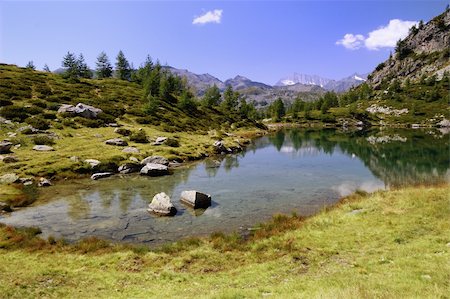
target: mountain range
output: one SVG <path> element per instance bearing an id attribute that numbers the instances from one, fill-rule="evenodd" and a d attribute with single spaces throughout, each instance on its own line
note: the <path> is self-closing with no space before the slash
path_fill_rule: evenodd
<path id="1" fill-rule="evenodd" d="M 300 97 L 305 101 L 314 101 L 327 91 L 343 92 L 366 81 L 367 74 L 359 74 L 355 73 L 348 77 L 338 80 L 327 79 L 316 75 L 309 75 L 296 73 L 281 79 L 273 86 L 258 82 L 252 80 L 243 76 L 239 75 L 233 78 L 223 81 L 209 74 L 196 74 L 187 70 L 166 66 L 166 69 L 174 74 L 185 78 L 197 96 L 202 96 L 208 87 L 215 85 L 222 91 L 228 86 L 231 86 L 234 90 L 238 91 L 256 104 L 263 106 L 279 98 L 289 102 L 293 101 L 296 97 Z"/>

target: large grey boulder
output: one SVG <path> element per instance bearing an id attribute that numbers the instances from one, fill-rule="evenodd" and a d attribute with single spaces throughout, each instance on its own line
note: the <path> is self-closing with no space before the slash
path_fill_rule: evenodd
<path id="1" fill-rule="evenodd" d="M 142 175 L 155 176 L 160 176 L 168 174 L 168 167 L 164 165 L 160 164 L 152 163 L 148 163 L 140 170 L 140 174 Z"/>
<path id="2" fill-rule="evenodd" d="M 443 119 L 443 120 L 438 123 L 437 122 L 438 127 L 442 127 L 446 128 L 450 127 L 450 121 L 446 119 Z"/>
<path id="3" fill-rule="evenodd" d="M 128 144 L 127 142 L 119 138 L 114 138 L 112 139 L 107 140 L 104 142 L 108 145 L 121 146 L 127 146 Z"/>
<path id="4" fill-rule="evenodd" d="M 125 147 L 122 151 L 122 152 L 127 153 L 138 153 L 140 152 L 138 148 L 132 147 Z"/>
<path id="5" fill-rule="evenodd" d="M 144 164 L 152 163 L 159 164 L 167 166 L 169 165 L 169 160 L 161 156 L 150 156 L 148 157 L 147 157 L 141 161 L 141 164 L 146 165 Z"/>
<path id="6" fill-rule="evenodd" d="M 92 119 L 97 117 L 99 113 L 102 113 L 102 110 L 98 108 L 81 103 L 79 103 L 75 106 L 66 104 L 64 104 L 58 109 L 58 113 L 68 113 L 75 114 L 82 117 Z"/>
<path id="7" fill-rule="evenodd" d="M 50 146 L 44 145 L 35 145 L 33 148 L 33 150 L 38 151 L 54 151 L 54 148 Z"/>
<path id="8" fill-rule="evenodd" d="M 0 154 L 5 154 L 10 152 L 10 149 L 13 145 L 14 144 L 6 140 L 0 142 Z"/>
<path id="9" fill-rule="evenodd" d="M 153 197 L 152 201 L 149 205 L 148 211 L 156 214 L 162 216 L 174 216 L 177 212 L 177 210 L 172 203 L 169 196 L 163 192 L 157 194 Z"/>
<path id="10" fill-rule="evenodd" d="M 118 172 L 122 174 L 126 174 L 131 173 L 138 172 L 141 170 L 142 166 L 142 165 L 135 163 L 125 163 L 118 168 Z"/>
<path id="11" fill-rule="evenodd" d="M 103 172 L 101 173 L 96 173 L 92 174 L 91 179 L 96 180 L 109 177 L 113 175 L 113 173 L 111 172 Z"/>
<path id="12" fill-rule="evenodd" d="M 180 200 L 184 203 L 195 209 L 200 208 L 206 208 L 210 206 L 211 206 L 211 196 L 208 194 L 203 193 L 193 190 L 189 190 L 191 191 L 182 191 Z"/>

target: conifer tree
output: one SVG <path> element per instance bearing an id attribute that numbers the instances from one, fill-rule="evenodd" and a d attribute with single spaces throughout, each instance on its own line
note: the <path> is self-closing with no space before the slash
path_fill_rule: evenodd
<path id="1" fill-rule="evenodd" d="M 62 66 L 66 69 L 65 74 L 68 78 L 73 79 L 77 79 L 78 77 L 78 66 L 76 57 L 74 53 L 67 52 L 67 53 L 63 58 Z"/>
<path id="2" fill-rule="evenodd" d="M 115 65 L 116 67 L 116 77 L 122 80 L 128 80 L 128 82 L 131 78 L 131 70 L 130 65 L 128 61 L 125 57 L 124 53 L 120 50 L 117 56 Z"/>
<path id="3" fill-rule="evenodd" d="M 106 53 L 105 52 L 101 52 L 97 58 L 96 67 L 96 73 L 97 77 L 101 79 L 105 78 L 109 78 L 112 76 L 113 68 Z"/>

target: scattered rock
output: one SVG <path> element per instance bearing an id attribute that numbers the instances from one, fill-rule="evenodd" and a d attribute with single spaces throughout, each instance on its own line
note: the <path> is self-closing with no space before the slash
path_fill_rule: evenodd
<path id="1" fill-rule="evenodd" d="M 45 178 L 40 178 L 38 183 L 38 187 L 47 187 L 52 186 L 51 182 L 49 182 L 51 181 Z"/>
<path id="2" fill-rule="evenodd" d="M 0 202 L 0 211 L 8 212 L 12 212 L 12 210 L 10 206 L 10 205 L 7 204 L 3 202 Z"/>
<path id="3" fill-rule="evenodd" d="M 19 161 L 17 157 L 13 156 L 0 156 L 0 160 L 4 162 L 5 163 L 15 163 Z"/>
<path id="4" fill-rule="evenodd" d="M 174 216 L 177 212 L 177 210 L 172 203 L 169 196 L 163 192 L 157 194 L 153 197 L 152 201 L 149 205 L 149 207 L 148 211 L 158 215 L 165 216 Z"/>
<path id="5" fill-rule="evenodd" d="M 102 138 L 105 136 L 101 134 L 95 134 L 94 137 L 98 138 Z"/>
<path id="6" fill-rule="evenodd" d="M 14 144 L 8 141 L 4 140 L 0 142 L 0 154 L 10 153 L 10 149 L 13 145 Z"/>
<path id="7" fill-rule="evenodd" d="M 140 162 L 144 165 L 150 163 L 159 164 L 167 166 L 169 165 L 169 160 L 161 156 L 151 156 L 147 157 Z"/>
<path id="8" fill-rule="evenodd" d="M 127 146 L 128 144 L 127 142 L 119 138 L 114 138 L 112 139 L 107 140 L 104 142 L 108 145 L 121 146 Z"/>
<path id="9" fill-rule="evenodd" d="M 391 107 L 377 106 L 376 104 L 372 104 L 371 106 L 366 109 L 366 111 L 372 114 L 380 113 L 383 114 L 390 115 L 392 114 L 396 116 L 400 116 L 401 115 L 409 112 L 410 111 L 406 108 L 400 109 L 395 109 Z"/>
<path id="10" fill-rule="evenodd" d="M 7 173 L 0 177 L 0 183 L 5 184 L 9 184 L 17 182 L 19 180 L 19 176 L 14 173 Z"/>
<path id="11" fill-rule="evenodd" d="M 105 126 L 112 127 L 119 127 L 119 124 L 115 123 L 109 123 Z"/>
<path id="12" fill-rule="evenodd" d="M 83 162 L 88 164 L 93 168 L 97 166 L 101 163 L 99 160 L 93 159 L 88 159 L 84 160 L 85 161 Z"/>
<path id="13" fill-rule="evenodd" d="M 40 132 L 39 130 L 35 128 L 30 125 L 25 125 L 27 126 L 23 126 L 18 129 L 17 128 L 17 132 L 20 132 L 24 134 L 36 134 Z"/>
<path id="14" fill-rule="evenodd" d="M 442 128 L 446 128 L 450 127 L 450 120 L 444 119 L 438 123 L 437 122 L 437 126 Z"/>
<path id="15" fill-rule="evenodd" d="M 2 117 L 0 117 L 0 124 L 11 125 L 13 124 L 11 120 L 8 120 Z"/>
<path id="16" fill-rule="evenodd" d="M 9 138 L 13 138 L 17 137 L 17 133 L 13 132 L 8 132 L 7 134 Z"/>
<path id="17" fill-rule="evenodd" d="M 182 202 L 190 206 L 195 209 L 200 208 L 206 208 L 210 206 L 211 206 L 211 196 L 194 190 L 189 190 L 191 191 L 183 191 L 181 194 L 181 199 L 180 197 L 181 202 Z"/>
<path id="18" fill-rule="evenodd" d="M 139 149 L 138 149 L 134 147 L 125 147 L 122 151 L 122 152 L 127 153 L 138 153 L 140 152 Z"/>
<path id="19" fill-rule="evenodd" d="M 95 173 L 91 175 L 91 179 L 96 180 L 109 177 L 113 175 L 113 173 L 111 172 L 103 172 L 101 173 Z"/>
<path id="20" fill-rule="evenodd" d="M 35 145 L 33 148 L 33 150 L 38 151 L 54 151 L 54 148 L 50 146 L 44 145 Z"/>
<path id="21" fill-rule="evenodd" d="M 114 133 L 115 133 L 119 134 L 123 136 L 128 136 L 132 134 L 131 130 L 124 128 L 116 128 L 115 130 L 114 128 Z"/>
<path id="22" fill-rule="evenodd" d="M 31 178 L 20 178 L 18 182 L 24 185 L 25 186 L 32 185 L 33 183 L 33 179 Z"/>
<path id="23" fill-rule="evenodd" d="M 160 164 L 152 163 L 148 163 L 140 170 L 140 174 L 142 175 L 155 176 L 159 176 L 168 174 L 168 167 L 164 165 Z"/>
<path id="24" fill-rule="evenodd" d="M 128 159 L 131 161 L 137 163 L 139 163 L 139 160 L 135 157 L 132 156 Z"/>
<path id="25" fill-rule="evenodd" d="M 122 174 L 126 174 L 131 173 L 138 172 L 140 171 L 142 166 L 140 164 L 132 163 L 127 163 L 122 165 L 118 168 L 118 172 Z"/>
<path id="26" fill-rule="evenodd" d="M 154 143 L 152 144 L 155 145 L 161 145 L 166 142 L 168 138 L 166 137 L 157 137 Z"/>
<path id="27" fill-rule="evenodd" d="M 222 154 L 230 152 L 230 150 L 226 148 L 223 142 L 224 141 L 218 140 L 220 141 L 215 141 L 213 145 L 215 149 L 215 152 L 218 153 Z"/>
<path id="28" fill-rule="evenodd" d="M 81 103 L 78 103 L 76 106 L 64 104 L 58 109 L 58 113 L 68 113 L 75 114 L 82 117 L 87 118 L 93 119 L 97 117 L 99 113 L 102 113 L 102 110 L 98 108 Z"/>
<path id="29" fill-rule="evenodd" d="M 74 162 L 79 162 L 80 160 L 81 159 L 77 156 L 71 156 L 69 159 Z"/>

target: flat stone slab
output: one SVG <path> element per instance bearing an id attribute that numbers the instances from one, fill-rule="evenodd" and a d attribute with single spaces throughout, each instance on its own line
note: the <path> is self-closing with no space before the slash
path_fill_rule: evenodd
<path id="1" fill-rule="evenodd" d="M 122 152 L 127 153 L 138 153 L 140 152 L 139 149 L 138 149 L 134 147 L 125 147 L 122 151 Z"/>
<path id="2" fill-rule="evenodd" d="M 35 145 L 33 148 L 33 150 L 38 151 L 54 151 L 54 148 L 50 146 L 44 145 Z"/>
<path id="3" fill-rule="evenodd" d="M 159 164 L 167 166 L 169 165 L 169 160 L 161 156 L 149 156 L 142 160 L 141 163 L 143 165 L 145 165 L 149 163 Z"/>

